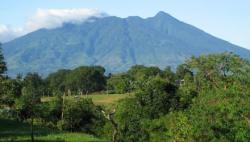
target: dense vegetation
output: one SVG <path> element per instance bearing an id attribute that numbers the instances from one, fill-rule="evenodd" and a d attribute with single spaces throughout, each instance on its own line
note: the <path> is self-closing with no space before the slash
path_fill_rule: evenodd
<path id="1" fill-rule="evenodd" d="M 35 141 L 42 142 L 109 142 L 109 141 L 96 138 L 93 136 L 81 133 L 73 132 L 65 132 L 53 129 L 47 128 L 43 126 L 35 126 L 35 132 L 36 136 Z M 18 122 L 14 120 L 4 119 L 0 119 L 0 142 L 26 142 L 30 141 L 30 127 L 28 123 Z"/>
<path id="2" fill-rule="evenodd" d="M 31 139 L 36 139 L 36 126 L 42 125 L 46 127 L 60 131 L 86 133 L 111 140 L 115 142 L 146 142 L 173 141 L 177 142 L 186 141 L 233 141 L 246 142 L 250 141 L 250 62 L 232 53 L 215 54 L 190 58 L 183 64 L 178 66 L 174 73 L 169 67 L 163 70 L 156 67 L 148 67 L 141 65 L 132 66 L 126 73 L 105 75 L 104 67 L 96 66 L 89 67 L 85 66 L 70 70 L 60 70 L 44 78 L 35 73 L 29 73 L 23 77 L 19 74 L 15 79 L 9 78 L 6 74 L 7 68 L 2 54 L 0 51 L 0 110 L 1 108 L 0 116 L 6 119 L 10 119 L 30 124 L 31 130 Z M 100 91 L 111 93 L 125 93 L 133 96 L 121 100 L 114 105 L 108 106 L 95 105 L 91 99 L 83 99 L 79 96 L 86 96 L 90 93 Z M 41 98 L 53 96 L 53 99 L 48 101 L 41 101 Z M 66 96 L 72 96 L 72 99 L 65 99 Z"/>

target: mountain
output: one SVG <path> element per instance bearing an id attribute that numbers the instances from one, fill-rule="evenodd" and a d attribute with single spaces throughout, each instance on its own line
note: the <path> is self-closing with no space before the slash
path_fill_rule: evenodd
<path id="1" fill-rule="evenodd" d="M 18 73 L 37 72 L 45 76 L 49 73 L 61 68 L 73 68 L 82 65 L 103 65 L 107 70 L 107 72 L 119 72 L 127 70 L 131 66 L 137 64 L 142 64 L 150 66 L 158 66 L 162 68 L 169 66 L 175 67 L 189 57 L 193 55 L 196 56 L 203 54 L 214 53 L 218 53 L 227 51 L 236 53 L 245 58 L 250 59 L 250 51 L 215 37 L 195 27 L 178 20 L 164 12 L 159 12 L 156 16 L 144 19 L 136 16 L 121 18 L 112 16 L 103 18 L 97 18 L 93 17 L 89 20 L 80 24 L 74 24 L 66 23 L 61 27 L 53 29 L 41 29 L 28 34 L 7 43 L 3 44 L 3 49 L 7 62 L 10 76 Z"/>

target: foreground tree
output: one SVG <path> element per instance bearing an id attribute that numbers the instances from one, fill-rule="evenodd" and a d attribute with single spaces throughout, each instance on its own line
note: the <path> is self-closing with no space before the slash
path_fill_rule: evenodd
<path id="1" fill-rule="evenodd" d="M 3 77 L 4 73 L 7 71 L 7 67 L 6 63 L 4 59 L 4 56 L 2 52 L 2 46 L 0 42 L 0 78 Z"/>
<path id="2" fill-rule="evenodd" d="M 154 78 L 145 83 L 144 87 L 136 94 L 136 98 L 138 102 L 139 106 L 139 107 L 143 113 L 144 117 L 152 119 L 157 118 L 161 115 L 168 113 L 171 109 L 173 109 L 177 106 L 178 102 L 178 97 L 177 99 L 176 92 L 177 88 L 174 84 L 170 83 L 163 79 L 159 77 L 155 77 L 157 78 Z"/>
<path id="3" fill-rule="evenodd" d="M 2 52 L 1 43 L 0 44 L 0 105 L 2 101 L 1 101 L 3 96 L 5 92 L 5 87 L 4 89 L 5 84 L 5 82 L 4 84 L 5 79 L 4 75 L 7 70 L 6 62 L 4 61 L 4 57 Z"/>
<path id="4" fill-rule="evenodd" d="M 43 96 L 44 92 L 44 84 L 42 79 L 38 74 L 34 73 L 28 73 L 25 77 L 23 81 L 22 95 L 21 96 L 19 99 L 17 99 L 16 105 L 19 117 L 22 120 L 30 120 L 31 134 L 31 141 L 33 142 L 34 140 L 34 120 L 37 116 L 38 118 L 41 111 L 41 97 Z"/>
<path id="5" fill-rule="evenodd" d="M 114 115 L 116 111 L 114 108 L 113 111 L 105 111 L 103 110 L 101 111 L 106 119 L 112 124 L 113 130 L 112 138 L 112 142 L 118 142 L 118 134 L 119 136 L 118 131 L 119 131 L 118 128 L 119 130 L 117 122 L 114 120 Z"/>
<path id="6" fill-rule="evenodd" d="M 246 83 L 246 79 L 243 79 L 249 77 L 250 65 L 248 61 L 241 58 L 239 56 L 232 53 L 223 53 L 221 54 L 214 54 L 205 56 L 201 56 L 197 58 L 195 57 L 190 58 L 192 59 L 187 60 L 186 64 L 187 64 L 194 75 L 194 81 L 196 88 L 196 90 L 201 91 L 207 89 L 209 89 L 224 88 L 225 90 L 234 83 L 238 83 L 242 80 L 244 82 L 240 82 L 242 83 Z"/>
<path id="7" fill-rule="evenodd" d="M 104 121 L 104 117 L 101 113 L 100 108 L 94 105 L 91 99 L 77 99 L 75 100 L 69 100 L 65 101 L 64 114 L 63 120 L 60 120 L 57 125 L 59 126 L 57 127 L 63 130 L 68 130 L 74 132 L 79 131 L 92 134 L 98 134 L 99 128 L 100 130 L 102 125 L 103 126 Z"/>
<path id="8" fill-rule="evenodd" d="M 1 91 L 3 92 L 0 98 L 0 102 L 4 105 L 9 106 L 7 107 L 11 108 L 15 106 L 15 100 L 19 98 L 21 96 L 22 84 L 21 80 L 17 79 L 13 79 L 7 78 L 9 79 L 4 79 L 1 83 Z"/>
<path id="9" fill-rule="evenodd" d="M 117 122 L 118 122 L 119 129 L 118 135 L 119 133 L 119 141 L 125 141 L 123 142 L 129 141 L 133 142 L 144 141 L 148 141 L 150 133 L 145 130 L 144 126 L 144 122 L 148 120 L 155 119 L 168 113 L 176 108 L 178 103 L 178 99 L 176 95 L 176 91 L 177 87 L 173 84 L 164 79 L 159 76 L 147 80 L 144 86 L 136 93 L 135 98 L 131 98 L 121 101 L 118 105 L 117 110 L 115 116 Z"/>

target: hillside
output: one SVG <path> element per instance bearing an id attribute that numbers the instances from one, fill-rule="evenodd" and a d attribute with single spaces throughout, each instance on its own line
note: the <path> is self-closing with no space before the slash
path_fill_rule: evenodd
<path id="1" fill-rule="evenodd" d="M 158 66 L 162 68 L 169 66 L 174 68 L 179 64 L 192 55 L 197 56 L 203 54 L 223 52 L 227 51 L 236 53 L 246 58 L 250 59 L 250 51 L 215 37 L 197 28 L 182 22 L 163 12 L 160 12 L 153 17 L 144 19 L 139 17 L 134 16 L 126 18 L 121 18 L 112 16 L 103 18 L 93 18 L 86 22 L 79 24 L 73 24 L 65 23 L 62 27 L 54 29 L 41 29 L 14 40 L 7 43 L 3 44 L 4 53 L 8 64 L 9 75 L 16 75 L 17 73 L 38 72 L 44 76 L 61 68 L 73 68 L 82 65 L 101 65 L 105 67 L 108 72 L 118 72 L 125 71 L 131 66 L 137 64 L 142 64 L 150 66 Z"/>

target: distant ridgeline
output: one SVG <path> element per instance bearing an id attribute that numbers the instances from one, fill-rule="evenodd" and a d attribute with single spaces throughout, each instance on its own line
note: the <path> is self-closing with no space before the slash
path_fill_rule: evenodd
<path id="1" fill-rule="evenodd" d="M 18 73 L 37 72 L 45 77 L 50 73 L 62 68 L 69 69 L 84 65 L 100 65 L 106 68 L 106 72 L 120 72 L 128 70 L 132 66 L 136 64 L 142 64 L 148 66 L 157 66 L 161 68 L 168 66 L 175 68 L 178 64 L 183 63 L 185 59 L 193 55 L 198 56 L 202 54 L 225 52 L 234 52 L 242 57 L 250 59 L 250 51 L 213 36 L 188 24 L 182 22 L 163 12 L 159 12 L 156 16 L 144 19 L 136 16 L 125 18 L 121 18 L 112 16 L 103 18 L 94 18 L 90 22 L 86 22 L 79 24 L 72 24 L 66 23 L 61 27 L 53 29 L 41 29 L 18 38 L 3 45 L 5 57 L 8 64 L 8 75 L 13 76 Z"/>

